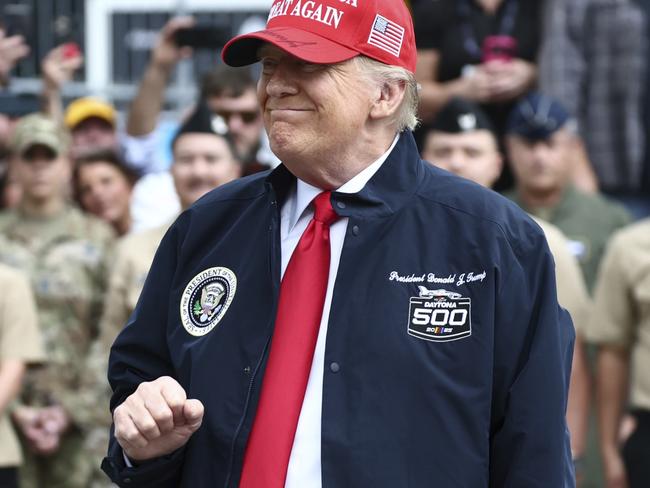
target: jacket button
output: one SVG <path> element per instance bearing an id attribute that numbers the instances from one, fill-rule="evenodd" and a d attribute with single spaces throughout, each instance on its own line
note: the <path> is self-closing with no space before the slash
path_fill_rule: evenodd
<path id="1" fill-rule="evenodd" d="M 246 366 L 243 371 L 244 371 L 245 374 L 250 374 L 251 372 L 251 368 L 250 366 Z"/>
<path id="2" fill-rule="evenodd" d="M 360 231 L 359 228 L 359 226 L 355 225 L 352 228 L 352 233 L 354 236 L 358 236 Z"/>
<path id="3" fill-rule="evenodd" d="M 338 203 L 337 201 L 337 207 L 340 209 L 344 209 L 346 208 L 346 204 L 343 202 L 339 201 Z"/>
<path id="4" fill-rule="evenodd" d="M 337 362 L 333 362 L 330 364 L 330 368 L 331 372 L 336 373 L 338 373 L 340 370 L 340 366 Z"/>

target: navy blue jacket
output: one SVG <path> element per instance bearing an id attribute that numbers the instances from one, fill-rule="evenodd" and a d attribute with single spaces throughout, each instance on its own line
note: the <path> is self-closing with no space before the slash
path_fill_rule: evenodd
<path id="1" fill-rule="evenodd" d="M 333 193 L 334 209 L 349 220 L 333 295 L 326 345 L 322 416 L 322 488 L 526 487 L 550 488 L 573 486 L 565 412 L 574 333 L 568 314 L 557 305 L 553 262 L 542 231 L 523 212 L 497 194 L 420 161 L 412 136 L 405 132 L 381 168 L 359 194 Z M 110 408 L 115 408 L 142 383 L 166 375 L 176 378 L 191 397 L 205 404 L 204 423 L 182 450 L 134 468 L 125 467 L 120 447 L 113 437 L 103 468 L 119 486 L 158 487 L 226 488 L 238 486 L 244 450 L 254 417 L 272 335 L 280 280 L 279 209 L 295 179 L 282 165 L 272 172 L 245 178 L 211 192 L 180 216 L 162 241 L 134 313 L 112 348 L 108 376 L 114 392 Z M 179 307 L 182 293 L 197 274 L 212 267 L 228 267 L 236 276 L 238 286 L 227 311 L 213 330 L 200 338 L 188 333 L 181 323 Z"/>

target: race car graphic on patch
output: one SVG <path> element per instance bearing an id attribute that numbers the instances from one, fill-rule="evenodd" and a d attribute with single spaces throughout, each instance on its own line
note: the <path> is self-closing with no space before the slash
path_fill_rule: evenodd
<path id="1" fill-rule="evenodd" d="M 471 298 L 464 298 L 461 294 L 442 289 L 430 290 L 423 286 L 419 286 L 419 296 L 410 298 L 408 327 L 407 331 L 409 335 L 422 339 L 435 342 L 446 342 L 465 338 L 471 336 Z"/>

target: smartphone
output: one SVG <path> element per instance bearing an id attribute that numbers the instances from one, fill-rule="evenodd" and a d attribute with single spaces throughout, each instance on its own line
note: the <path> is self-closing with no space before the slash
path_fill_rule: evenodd
<path id="1" fill-rule="evenodd" d="M 227 42 L 229 38 L 228 34 L 221 28 L 209 25 L 198 25 L 193 27 L 180 29 L 175 32 L 175 41 L 178 46 L 185 46 L 195 48 L 216 49 L 222 47 Z"/>
<path id="2" fill-rule="evenodd" d="M 482 50 L 482 62 L 497 61 L 509 61 L 516 57 L 517 45 L 517 40 L 511 36 L 503 35 L 495 35 L 485 37 Z"/>

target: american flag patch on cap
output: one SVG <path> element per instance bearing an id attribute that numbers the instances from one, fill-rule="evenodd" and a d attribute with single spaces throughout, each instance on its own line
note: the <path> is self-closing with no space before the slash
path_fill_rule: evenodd
<path id="1" fill-rule="evenodd" d="M 405 29 L 398 24 L 391 21 L 380 15 L 377 15 L 374 20 L 368 40 L 368 44 L 372 45 L 393 55 L 399 58 L 405 31 Z"/>

